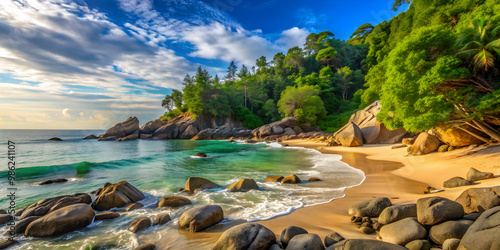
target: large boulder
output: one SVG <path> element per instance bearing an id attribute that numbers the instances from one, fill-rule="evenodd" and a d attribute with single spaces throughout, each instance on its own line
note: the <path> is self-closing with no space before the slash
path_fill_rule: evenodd
<path id="1" fill-rule="evenodd" d="M 414 218 L 406 218 L 396 222 L 386 225 L 381 228 L 379 233 L 382 240 L 388 242 L 399 245 L 405 245 L 413 240 L 422 239 L 426 237 L 427 233 L 426 229 Z"/>
<path id="2" fill-rule="evenodd" d="M 438 138 L 425 132 L 421 133 L 420 133 L 414 143 L 410 148 L 410 150 L 408 154 L 411 155 L 415 156 L 424 155 L 432 152 L 437 151 L 441 143 Z"/>
<path id="3" fill-rule="evenodd" d="M 463 237 L 458 248 L 461 250 L 466 249 L 470 250 L 475 249 L 485 249 L 496 250 L 500 249 L 500 237 L 498 237 L 500 234 L 500 206 L 489 209 L 484 212 L 469 228 Z"/>
<path id="4" fill-rule="evenodd" d="M 298 129 L 296 129 L 301 131 L 300 127 L 297 127 L 297 123 L 298 119 L 297 117 L 287 117 L 283 119 L 282 120 L 271 123 L 258 128 L 254 129 L 252 133 L 254 137 L 260 138 L 264 138 L 271 135 L 282 135 L 287 129 L 288 128 L 292 128 L 295 132 L 295 128 L 299 128 Z M 287 133 L 292 133 L 288 130 L 289 132 Z"/>
<path id="5" fill-rule="evenodd" d="M 450 221 L 446 221 L 436 225 L 432 226 L 429 232 L 430 239 L 439 245 L 443 245 L 444 241 L 448 239 L 454 238 L 461 239 L 468 229 L 473 223 L 473 221 L 467 220 L 461 219 L 463 220 Z"/>
<path id="6" fill-rule="evenodd" d="M 180 216 L 179 221 L 179 227 L 186 230 L 193 232 L 201 231 L 214 225 L 222 221 L 224 217 L 222 208 L 217 205 L 207 205 L 205 206 L 200 206 L 192 208 L 186 211 Z"/>
<path id="7" fill-rule="evenodd" d="M 29 224 L 34 221 L 42 217 L 40 216 L 29 216 L 31 217 L 27 217 L 16 222 L 15 226 L 15 230 L 14 233 L 17 234 L 24 233 Z M 5 231 L 7 232 L 3 235 L 10 236 L 11 236 L 11 232 L 9 231 Z M 2 249 L 1 247 L 0 249 Z"/>
<path id="8" fill-rule="evenodd" d="M 161 198 L 157 205 L 158 208 L 167 207 L 179 207 L 191 204 L 191 201 L 188 199 L 184 197 L 176 196 L 167 196 Z"/>
<path id="9" fill-rule="evenodd" d="M 22 219 L 32 216 L 42 216 L 51 212 L 70 205 L 82 203 L 87 204 L 91 203 L 92 199 L 88 194 L 82 193 L 78 193 L 73 195 L 67 195 L 59 196 L 41 200 L 29 206 L 23 210 L 19 218 Z"/>
<path id="10" fill-rule="evenodd" d="M 291 175 L 284 177 L 281 181 L 282 184 L 294 184 L 301 183 L 301 181 L 299 177 L 294 174 L 291 174 Z"/>
<path id="11" fill-rule="evenodd" d="M 467 125 L 464 124 L 460 125 L 456 125 L 452 127 L 438 126 L 431 131 L 432 134 L 438 137 L 441 141 L 450 146 L 457 147 L 463 147 L 475 144 L 480 144 L 484 143 L 484 142 L 464 131 L 464 129 L 470 131 L 474 131 L 475 133 L 482 134 L 480 131 L 478 131 Z"/>
<path id="12" fill-rule="evenodd" d="M 297 134 L 293 128 L 287 127 L 286 129 L 285 127 L 283 134 L 282 132 L 282 136 L 291 135 L 295 135 Z"/>
<path id="13" fill-rule="evenodd" d="M 129 203 L 134 203 L 145 198 L 142 192 L 127 182 L 123 181 L 118 183 L 105 186 L 103 188 L 99 193 L 98 197 L 94 201 L 91 206 L 96 210 L 102 211 L 117 207 L 122 207 Z"/>
<path id="14" fill-rule="evenodd" d="M 405 247 L 398 245 L 386 242 L 369 239 L 349 239 L 347 240 L 341 241 L 327 248 L 329 250 L 408 250 Z"/>
<path id="15" fill-rule="evenodd" d="M 324 241 L 325 248 L 326 247 L 328 247 L 341 241 L 345 240 L 345 238 L 336 232 L 334 232 L 329 235 L 325 236 Z"/>
<path id="16" fill-rule="evenodd" d="M 417 217 L 419 222 L 423 225 L 434 225 L 444 221 L 450 220 L 461 219 L 464 215 L 464 209 L 460 203 L 441 197 L 428 197 L 417 200 Z"/>
<path id="17" fill-rule="evenodd" d="M 199 190 L 208 189 L 217 188 L 220 186 L 216 184 L 207 179 L 200 177 L 190 177 L 186 182 L 184 190 L 187 192 L 195 192 L 195 190 Z"/>
<path id="18" fill-rule="evenodd" d="M 486 179 L 494 178 L 494 174 L 490 172 L 481 172 L 474 168 L 470 168 L 466 175 L 467 180 L 473 182 Z"/>
<path id="19" fill-rule="evenodd" d="M 254 250 L 267 249 L 276 243 L 276 238 L 273 232 L 267 228 L 259 224 L 253 223 L 246 223 L 239 225 L 235 226 L 225 231 L 220 237 L 212 249 L 215 250 L 224 250 L 228 249 L 235 250 Z"/>
<path id="20" fill-rule="evenodd" d="M 500 206 L 500 185 L 495 187 L 477 188 L 471 188 L 464 191 L 455 201 L 459 203 L 463 206 L 465 213 L 482 212 L 496 206 Z"/>
<path id="21" fill-rule="evenodd" d="M 299 234 L 301 235 L 297 235 L 290 240 L 287 247 L 285 248 L 288 250 L 321 250 L 325 249 L 320 237 L 316 234 Z"/>
<path id="22" fill-rule="evenodd" d="M 190 139 L 197 135 L 199 133 L 198 129 L 194 126 L 193 125 L 189 125 L 184 132 L 180 135 L 180 139 Z"/>
<path id="23" fill-rule="evenodd" d="M 256 182 L 252 179 L 243 179 L 233 184 L 227 188 L 230 191 L 234 191 L 243 192 L 248 191 L 254 189 L 259 189 L 259 187 Z"/>
<path id="24" fill-rule="evenodd" d="M 385 197 L 381 197 L 379 198 L 375 198 L 362 202 L 356 204 L 351 206 L 348 210 L 348 214 L 352 216 L 363 217 L 378 217 L 384 209 L 392 205 L 391 201 L 387 198 Z"/>
<path id="25" fill-rule="evenodd" d="M 461 178 L 463 177 L 454 177 L 448 180 L 443 183 L 443 187 L 448 188 L 460 187 L 461 186 L 472 185 L 473 183 L 474 182 Z"/>
<path id="26" fill-rule="evenodd" d="M 166 124 L 167 124 L 167 122 L 160 119 L 158 119 L 148 122 L 141 127 L 140 128 L 140 133 L 143 134 L 150 134 L 154 133 L 157 129 Z"/>
<path id="27" fill-rule="evenodd" d="M 406 204 L 400 205 L 390 206 L 384 209 L 379 216 L 378 221 L 380 223 L 384 225 L 389 224 L 402 219 L 410 217 L 417 217 L 417 207 L 415 203 L 411 203 L 413 204 Z"/>
<path id="28" fill-rule="evenodd" d="M 284 131 L 284 130 L 281 126 L 277 125 L 276 125 L 271 128 L 273 136 L 274 135 L 281 135 Z"/>
<path id="29" fill-rule="evenodd" d="M 117 124 L 112 127 L 105 132 L 103 136 L 98 140 L 103 140 L 103 138 L 116 138 L 116 139 L 120 138 L 125 137 L 139 131 L 139 120 L 135 117 L 129 117 L 128 119 L 123 122 Z"/>
<path id="30" fill-rule="evenodd" d="M 335 137 L 339 143 L 343 146 L 350 147 L 362 146 L 364 141 L 363 136 L 363 135 L 360 129 L 355 123 L 352 122 L 346 126 L 343 130 L 335 134 Z"/>
<path id="31" fill-rule="evenodd" d="M 95 213 L 91 206 L 87 204 L 73 204 L 59 209 L 31 222 L 26 229 L 25 234 L 26 236 L 37 237 L 41 237 L 58 236 L 87 226 L 94 220 Z"/>
<path id="32" fill-rule="evenodd" d="M 133 233 L 136 233 L 150 227 L 152 225 L 150 219 L 146 217 L 140 217 L 131 221 L 129 225 L 128 230 Z"/>
<path id="33" fill-rule="evenodd" d="M 286 248 L 290 240 L 295 236 L 301 234 L 308 234 L 308 231 L 300 227 L 294 226 L 289 226 L 283 230 L 280 237 L 280 241 L 283 247 Z"/>
<path id="34" fill-rule="evenodd" d="M 403 128 L 392 130 L 387 129 L 384 125 L 377 120 L 376 116 L 380 112 L 381 108 L 380 101 L 376 101 L 364 109 L 359 111 L 352 115 L 348 123 L 334 134 L 334 137 L 338 138 L 337 135 L 340 134 L 349 127 L 352 122 L 361 130 L 362 136 L 364 143 L 369 144 L 391 144 L 399 142 L 408 134 Z"/>

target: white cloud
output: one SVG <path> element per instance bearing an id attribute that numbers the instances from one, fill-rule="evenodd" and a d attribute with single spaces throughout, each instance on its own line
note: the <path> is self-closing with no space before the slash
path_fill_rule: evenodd
<path id="1" fill-rule="evenodd" d="M 299 28 L 297 27 L 293 27 L 293 28 L 286 30 L 284 30 L 281 34 L 281 38 L 276 41 L 276 45 L 277 44 L 281 46 L 285 49 L 292 48 L 290 47 L 298 46 L 303 47 L 304 44 L 306 39 L 310 32 L 304 29 Z"/>
<path id="2" fill-rule="evenodd" d="M 64 118 L 72 118 L 70 112 L 69 114 L 70 109 L 68 108 L 66 108 L 62 110 L 62 114 Z"/>

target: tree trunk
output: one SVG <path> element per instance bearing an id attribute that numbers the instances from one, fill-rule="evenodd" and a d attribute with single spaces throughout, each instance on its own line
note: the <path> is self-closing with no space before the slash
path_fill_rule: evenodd
<path id="1" fill-rule="evenodd" d="M 500 134 L 496 131 L 494 131 L 488 128 L 482 122 L 474 120 L 471 121 L 475 124 L 475 125 L 481 129 L 481 131 L 485 133 L 489 136 L 494 140 L 498 142 L 500 142 Z"/>
<path id="2" fill-rule="evenodd" d="M 456 128 L 460 129 L 476 138 L 486 143 L 489 143 L 489 140 L 488 139 L 476 134 L 473 132 L 469 131 L 466 129 L 459 127 Z"/>

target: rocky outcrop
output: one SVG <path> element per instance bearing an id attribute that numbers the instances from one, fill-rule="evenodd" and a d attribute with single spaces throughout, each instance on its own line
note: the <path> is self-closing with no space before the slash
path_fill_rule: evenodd
<path id="1" fill-rule="evenodd" d="M 305 249 L 316 250 L 321 250 L 325 249 L 325 248 L 320 237 L 316 234 L 299 234 L 292 238 L 289 242 L 287 247 L 285 248 L 288 250 L 301 250 Z"/>
<path id="2" fill-rule="evenodd" d="M 219 186 L 211 181 L 201 177 L 190 177 L 186 182 L 184 190 L 185 192 L 189 192 L 193 193 L 197 190 L 210 189 L 214 188 L 218 188 Z"/>
<path id="3" fill-rule="evenodd" d="M 85 227 L 91 223 L 95 215 L 94 211 L 88 204 L 75 204 L 61 208 L 42 217 L 30 223 L 26 229 L 25 234 L 26 236 L 39 237 L 57 236 Z"/>
<path id="4" fill-rule="evenodd" d="M 380 236 L 383 241 L 388 242 L 399 245 L 405 245 L 413 240 L 422 239 L 426 237 L 427 233 L 426 229 L 414 218 L 406 218 L 399 221 L 383 226 L 380 230 Z"/>
<path id="5" fill-rule="evenodd" d="M 243 179 L 233 184 L 227 188 L 229 191 L 236 192 L 243 192 L 248 191 L 254 189 L 259 189 L 259 187 L 255 181 L 256 180 L 250 179 Z"/>
<path id="6" fill-rule="evenodd" d="M 477 188 L 471 188 L 464 191 L 455 201 L 462 205 L 464 209 L 465 213 L 470 214 L 468 213 L 479 212 L 481 213 L 489 209 L 500 205 L 500 185 L 495 187 Z"/>
<path id="7" fill-rule="evenodd" d="M 283 119 L 257 128 L 252 131 L 253 136 L 257 138 L 265 138 L 272 135 L 280 136 L 293 135 L 300 134 L 296 131 L 304 131 L 299 127 L 297 125 L 298 117 L 287 117 Z"/>
<path id="8" fill-rule="evenodd" d="M 141 127 L 140 128 L 140 134 L 151 134 L 164 125 L 168 123 L 167 122 L 160 119 L 158 119 L 148 122 Z"/>
<path id="9" fill-rule="evenodd" d="M 309 234 L 307 233 L 309 232 L 304 229 L 296 226 L 289 226 L 283 230 L 280 237 L 280 241 L 283 247 L 286 248 L 290 240 L 294 237 L 300 234 Z"/>
<path id="10" fill-rule="evenodd" d="M 463 237 L 458 248 L 459 250 L 472 249 L 500 249 L 500 237 L 497 236 L 500 235 L 500 206 L 493 208 L 486 211 L 472 224 Z"/>
<path id="11" fill-rule="evenodd" d="M 430 197 L 417 200 L 417 217 L 419 222 L 423 225 L 434 225 L 444 221 L 450 220 L 461 219 L 464 215 L 464 210 L 461 204 L 442 197 Z"/>
<path id="12" fill-rule="evenodd" d="M 91 203 L 92 199 L 88 194 L 78 193 L 79 194 L 59 196 L 41 200 L 31 205 L 24 209 L 20 216 L 21 219 L 26 218 L 32 216 L 42 216 L 67 206 L 80 203 L 87 204 Z"/>
<path id="13" fill-rule="evenodd" d="M 474 168 L 470 168 L 466 176 L 467 180 L 473 182 L 486 179 L 494 178 L 494 174 L 490 172 L 481 172 Z"/>
<path id="14" fill-rule="evenodd" d="M 468 133 L 463 130 L 475 132 L 474 133 L 484 137 L 488 136 L 465 124 L 460 125 L 456 125 L 451 127 L 442 126 L 438 126 L 429 132 L 439 138 L 441 141 L 450 146 L 457 147 L 463 147 L 475 144 L 483 144 L 484 142 L 480 140 Z"/>
<path id="15" fill-rule="evenodd" d="M 102 141 L 117 140 L 121 138 L 124 138 L 131 135 L 134 137 L 133 134 L 137 136 L 136 140 L 137 139 L 139 134 L 139 120 L 135 117 L 129 117 L 128 119 L 123 122 L 117 124 L 107 130 L 99 140 Z"/>
<path id="16" fill-rule="evenodd" d="M 461 186 L 472 185 L 473 183 L 474 182 L 461 178 L 463 177 L 454 177 L 448 180 L 443 183 L 443 187 L 448 188 L 460 187 Z"/>
<path id="17" fill-rule="evenodd" d="M 411 155 L 415 156 L 424 155 L 432 152 L 437 151 L 441 143 L 438 138 L 425 132 L 419 134 L 419 135 L 412 146 L 411 145 L 410 150 L 408 154 Z"/>
<path id="18" fill-rule="evenodd" d="M 244 128 L 235 128 L 221 127 L 223 128 L 211 129 L 213 128 L 208 128 L 201 131 L 195 136 L 191 139 L 194 140 L 223 140 L 231 138 L 247 139 L 251 137 L 251 130 Z"/>
<path id="19" fill-rule="evenodd" d="M 188 199 L 183 197 L 177 196 L 165 196 L 167 197 L 163 197 L 158 203 L 158 208 L 167 207 L 179 207 L 191 204 L 191 201 Z"/>
<path id="20" fill-rule="evenodd" d="M 220 237 L 212 249 L 215 250 L 224 250 L 228 249 L 235 250 L 252 250 L 269 249 L 272 245 L 276 243 L 276 238 L 273 232 L 267 228 L 259 224 L 253 223 L 247 223 L 235 226 L 225 231 Z"/>
<path id="21" fill-rule="evenodd" d="M 382 197 L 380 198 L 374 198 L 351 206 L 348 210 L 348 214 L 352 216 L 363 217 L 378 217 L 384 209 L 392 205 L 391 201 L 387 198 L 386 197 Z"/>
<path id="22" fill-rule="evenodd" d="M 198 232 L 217 224 L 222 221 L 224 217 L 222 208 L 217 205 L 207 205 L 205 206 L 200 206 L 192 208 L 186 211 L 180 216 L 179 221 L 179 227 L 186 230 L 193 232 Z"/>
<path id="23" fill-rule="evenodd" d="M 403 128 L 392 130 L 388 129 L 376 119 L 376 115 L 380 112 L 381 108 L 380 101 L 376 101 L 364 109 L 359 111 L 352 115 L 348 123 L 334 134 L 335 138 L 339 139 L 338 135 L 344 134 L 350 130 L 351 123 L 355 124 L 359 128 L 361 132 L 361 136 L 364 140 L 363 143 L 370 144 L 391 144 L 399 142 L 408 134 Z"/>
<path id="24" fill-rule="evenodd" d="M 454 238 L 461 239 L 468 229 L 473 223 L 473 221 L 466 220 L 447 221 L 433 226 L 432 226 L 429 232 L 430 239 L 434 242 L 442 246 L 445 240 Z"/>
<path id="25" fill-rule="evenodd" d="M 127 204 L 136 202 L 145 198 L 142 192 L 127 182 L 123 181 L 118 183 L 109 185 L 105 185 L 99 193 L 97 197 L 92 204 L 92 207 L 96 210 L 102 211 L 117 207 L 122 207 Z"/>
<path id="26" fill-rule="evenodd" d="M 197 135 L 199 132 L 197 128 L 192 125 L 189 125 L 184 132 L 180 135 L 180 139 L 190 139 Z"/>
<path id="27" fill-rule="evenodd" d="M 417 217 L 417 211 L 416 204 L 406 204 L 402 205 L 397 205 L 388 207 L 383 210 L 379 216 L 378 221 L 380 223 L 384 225 L 389 224 L 402 219 L 410 217 Z"/>
<path id="28" fill-rule="evenodd" d="M 339 144 L 346 147 L 350 147 L 363 146 L 364 140 L 363 135 L 360 128 L 353 122 L 352 122 L 347 125 L 340 131 L 334 134 L 334 136 Z"/>

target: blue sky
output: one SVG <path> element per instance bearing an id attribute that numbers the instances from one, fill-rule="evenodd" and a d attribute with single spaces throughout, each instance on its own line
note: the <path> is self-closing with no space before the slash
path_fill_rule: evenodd
<path id="1" fill-rule="evenodd" d="M 239 65 L 253 66 L 257 58 L 263 55 L 271 59 L 276 52 L 286 52 L 291 46 L 301 46 L 310 32 L 332 31 L 338 39 L 347 39 L 357 27 L 365 23 L 375 24 L 399 14 L 390 10 L 393 3 L 389 0 L 356 1 L 216 0 L 49 0 L 44 1 L 28 0 L 0 0 L 0 128 L 96 128 L 105 129 L 130 116 L 137 116 L 142 124 L 159 117 L 164 111 L 160 106 L 161 101 L 171 88 L 181 89 L 181 82 L 185 74 L 194 72 L 199 65 L 220 76 L 224 75 L 228 63 L 233 60 Z"/>

